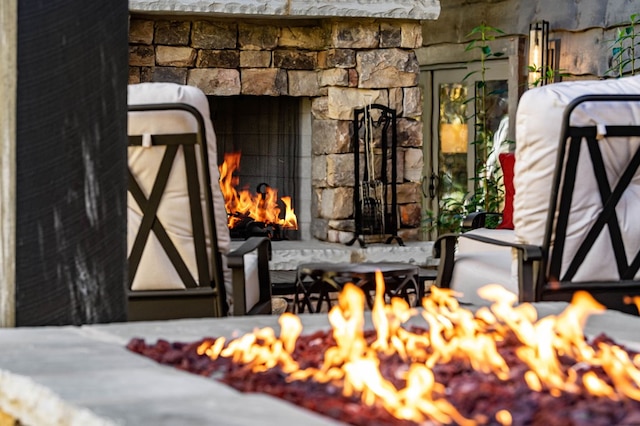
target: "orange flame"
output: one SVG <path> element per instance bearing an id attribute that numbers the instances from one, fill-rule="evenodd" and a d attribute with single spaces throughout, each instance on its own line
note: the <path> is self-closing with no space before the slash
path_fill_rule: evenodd
<path id="1" fill-rule="evenodd" d="M 240 222 L 242 217 L 249 217 L 256 221 L 268 224 L 276 224 L 289 229 L 297 229 L 297 218 L 291 206 L 291 197 L 284 196 L 280 199 L 285 206 L 284 218 L 280 218 L 281 210 L 278 204 L 278 194 L 276 189 L 266 186 L 264 194 L 253 194 L 245 189 L 238 192 L 236 188 L 239 182 L 238 176 L 234 176 L 234 172 L 239 169 L 241 155 L 240 151 L 232 153 L 225 153 L 223 163 L 219 166 L 221 191 L 225 200 L 225 205 L 228 215 L 228 227 L 233 228 Z"/>
<path id="2" fill-rule="evenodd" d="M 455 359 L 464 361 L 474 369 L 506 381 L 510 376 L 509 367 L 498 351 L 495 343 L 505 339 L 508 333 L 520 342 L 515 354 L 529 367 L 523 378 L 533 392 L 547 391 L 552 395 L 583 392 L 616 400 L 622 397 L 640 401 L 640 359 L 630 359 L 628 353 L 618 346 L 600 342 L 595 348 L 586 342 L 582 330 L 588 315 L 602 313 L 604 308 L 587 293 L 578 291 L 568 307 L 560 314 L 538 319 L 535 309 L 529 304 L 514 305 L 518 299 L 499 285 L 487 286 L 480 290 L 483 297 L 494 302 L 491 306 L 478 309 L 475 313 L 460 307 L 453 291 L 434 287 L 422 303 L 423 310 L 411 309 L 403 299 L 393 299 L 389 305 L 384 303 L 384 280 L 379 271 L 376 275 L 376 294 L 371 314 L 377 337 L 370 345 L 364 337 L 365 298 L 361 288 L 348 283 L 339 295 L 339 302 L 329 313 L 335 345 L 326 350 L 321 367 L 301 369 L 293 355 L 296 342 L 303 329 L 298 316 L 287 313 L 280 317 L 280 337 L 270 328 L 261 329 L 225 344 L 224 339 L 203 343 L 197 352 L 215 358 L 222 356 L 246 364 L 257 372 L 278 366 L 288 375 L 288 381 L 307 380 L 337 385 L 346 396 L 358 395 L 364 404 L 379 404 L 397 418 L 428 424 L 457 424 L 465 426 L 488 423 L 489 419 L 485 417 L 470 419 L 463 417 L 446 398 L 446 384 L 437 382 L 431 368 Z M 398 372 L 405 381 L 405 387 L 398 388 L 381 374 L 381 355 L 398 354 L 410 364 L 406 371 Z M 413 332 L 402 326 L 410 319 L 420 315 L 429 325 L 428 332 Z M 505 426 L 513 424 L 511 413 L 502 409 L 495 413 L 494 421 Z M 568 356 L 576 361 L 570 368 L 560 363 L 559 358 Z M 593 373 L 594 369 L 605 371 L 610 384 Z M 584 375 L 577 374 L 581 370 L 589 370 Z"/>

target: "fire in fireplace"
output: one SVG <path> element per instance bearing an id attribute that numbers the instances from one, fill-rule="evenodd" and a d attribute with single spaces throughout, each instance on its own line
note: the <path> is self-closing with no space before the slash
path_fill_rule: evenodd
<path id="1" fill-rule="evenodd" d="M 260 183 L 254 193 L 247 188 L 238 190 L 239 179 L 234 173 L 240 168 L 241 152 L 224 153 L 224 162 L 219 166 L 220 176 L 220 184 L 228 216 L 228 224 L 232 238 L 238 238 L 245 239 L 251 236 L 266 236 L 274 240 L 287 239 L 287 230 L 297 230 L 297 218 L 292 207 L 292 201 L 290 196 L 283 196 L 279 198 L 277 189 L 272 187 L 267 183 Z"/>
<path id="2" fill-rule="evenodd" d="M 481 296 L 493 303 L 474 312 L 459 306 L 452 291 L 436 288 L 423 301 L 423 310 L 410 309 L 404 299 L 394 299 L 388 305 L 383 302 L 384 286 L 382 276 L 378 273 L 375 305 L 370 313 L 375 330 L 365 330 L 364 295 L 359 288 L 348 284 L 339 297 L 339 302 L 328 314 L 333 329 L 304 336 L 299 318 L 291 313 L 280 316 L 280 337 L 269 327 L 228 341 L 224 338 L 207 338 L 191 343 L 170 343 L 164 340 L 148 346 L 142 339 L 132 339 L 129 349 L 178 368 L 206 376 L 212 376 L 242 391 L 267 393 L 354 425 L 502 425 L 618 425 L 637 424 L 640 417 L 640 355 L 602 334 L 588 341 L 582 331 L 588 317 L 605 309 L 586 293 L 579 293 L 562 313 L 538 319 L 534 305 L 524 304 L 513 307 L 518 297 L 497 285 L 481 288 Z"/>

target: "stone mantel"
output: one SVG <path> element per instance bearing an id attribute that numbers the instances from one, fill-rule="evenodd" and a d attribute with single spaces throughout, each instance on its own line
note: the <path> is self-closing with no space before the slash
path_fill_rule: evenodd
<path id="1" fill-rule="evenodd" d="M 204 14 L 221 17 L 228 16 L 251 16 L 255 17 L 300 18 L 349 17 L 366 18 L 380 18 L 414 20 L 434 20 L 440 15 L 440 0 L 282 0 L 234 0 L 228 1 L 198 0 L 129 0 L 129 10 L 133 13 L 141 13 Z"/>

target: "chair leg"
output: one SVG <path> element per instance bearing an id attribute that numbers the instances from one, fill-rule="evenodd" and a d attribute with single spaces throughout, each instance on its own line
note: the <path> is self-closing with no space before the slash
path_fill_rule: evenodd
<path id="1" fill-rule="evenodd" d="M 457 243 L 458 235 L 451 234 L 447 234 L 438 238 L 434 244 L 434 251 L 435 257 L 439 257 L 440 261 L 438 267 L 438 272 L 435 285 L 442 288 L 450 288 L 455 258 L 455 250 Z"/>

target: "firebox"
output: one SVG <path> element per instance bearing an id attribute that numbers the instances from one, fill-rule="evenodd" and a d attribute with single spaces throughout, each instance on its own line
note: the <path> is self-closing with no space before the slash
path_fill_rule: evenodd
<path id="1" fill-rule="evenodd" d="M 228 203 L 227 210 L 230 215 L 229 225 L 232 238 L 243 239 L 253 236 L 267 236 L 273 239 L 298 239 L 297 223 L 291 220 L 285 221 L 285 213 L 299 211 L 300 187 L 300 99 L 290 97 L 246 96 L 219 97 L 209 96 L 212 119 L 216 133 L 219 164 L 226 163 L 225 168 L 232 163 L 233 184 L 237 193 L 232 204 Z M 222 176 L 221 183 L 230 184 L 230 177 Z M 223 192 L 228 191 L 223 184 Z"/>

